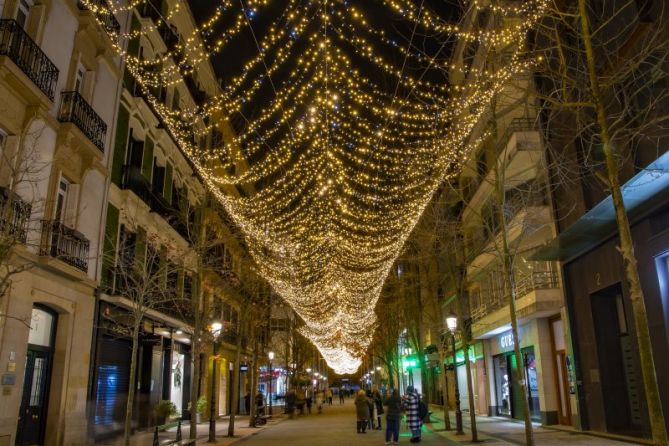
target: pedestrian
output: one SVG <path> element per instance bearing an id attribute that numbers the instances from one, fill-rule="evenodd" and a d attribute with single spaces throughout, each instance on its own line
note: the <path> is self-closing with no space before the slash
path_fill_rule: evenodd
<path id="1" fill-rule="evenodd" d="M 311 414 L 311 410 L 313 401 L 313 388 L 307 388 L 305 394 L 306 396 L 305 400 L 308 414 Z"/>
<path id="2" fill-rule="evenodd" d="M 411 432 L 411 443 L 417 443 L 421 441 L 421 429 L 422 421 L 419 415 L 419 405 L 420 397 L 415 390 L 413 386 L 408 386 L 404 402 L 404 408 L 406 412 L 407 423 Z"/>
<path id="3" fill-rule="evenodd" d="M 369 426 L 370 430 L 374 430 L 375 429 L 375 425 L 374 423 L 377 416 L 376 411 L 376 407 L 373 399 L 371 390 L 366 391 L 366 395 L 368 399 L 370 417 L 369 420 Z"/>
<path id="4" fill-rule="evenodd" d="M 381 424 L 381 417 L 384 413 L 383 404 L 383 400 L 381 394 L 378 389 L 378 387 L 375 387 L 372 393 L 372 398 L 374 402 L 376 411 L 377 426 L 376 429 L 381 430 L 382 429 Z"/>
<path id="5" fill-rule="evenodd" d="M 399 434 L 400 422 L 402 415 L 402 401 L 399 395 L 399 391 L 395 389 L 390 396 L 387 397 L 383 403 L 387 407 L 386 418 L 386 423 L 385 444 L 390 444 L 391 436 L 393 440 L 393 444 L 398 444 L 399 440 Z"/>
<path id="6" fill-rule="evenodd" d="M 357 420 L 357 433 L 366 433 L 367 424 L 369 419 L 369 408 L 368 399 L 366 395 L 364 390 L 361 389 L 358 393 L 355 399 L 356 412 Z"/>
<path id="7" fill-rule="evenodd" d="M 295 407 L 296 399 L 296 395 L 295 391 L 293 389 L 289 390 L 286 396 L 286 410 L 289 415 L 289 417 L 291 420 L 294 416 Z"/>
<path id="8" fill-rule="evenodd" d="M 339 397 L 340 405 L 345 403 L 345 398 L 344 393 L 346 391 L 342 388 L 341 387 L 338 393 L 339 393 Z"/>
<path id="9" fill-rule="evenodd" d="M 318 390 L 315 397 L 316 401 L 317 408 L 318 414 L 322 414 L 322 410 L 325 400 L 325 392 L 322 390 Z"/>
<path id="10" fill-rule="evenodd" d="M 332 406 L 333 400 L 333 393 L 331 388 L 328 388 L 327 391 L 327 395 L 328 405 Z"/>
<path id="11" fill-rule="evenodd" d="M 246 413 L 250 415 L 250 412 L 251 396 L 250 392 L 246 392 L 245 396 L 244 397 L 244 404 L 246 412 Z"/>
<path id="12" fill-rule="evenodd" d="M 300 413 L 300 415 L 304 415 L 304 408 L 306 397 L 305 390 L 304 388 L 300 388 L 297 392 L 296 397 L 296 406 Z"/>
<path id="13" fill-rule="evenodd" d="M 264 415 L 264 398 L 263 394 L 259 391 L 255 397 L 256 410 L 256 414 L 259 415 Z"/>

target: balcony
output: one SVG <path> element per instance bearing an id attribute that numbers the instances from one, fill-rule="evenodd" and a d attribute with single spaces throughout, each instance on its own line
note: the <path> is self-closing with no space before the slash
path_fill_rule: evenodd
<path id="1" fill-rule="evenodd" d="M 84 272 L 88 272 L 89 240 L 77 231 L 64 225 L 62 222 L 55 220 L 42 220 L 42 233 L 40 247 L 40 255 L 53 257 L 66 263 Z"/>
<path id="2" fill-rule="evenodd" d="M 120 33 L 120 24 L 114 15 L 109 9 L 108 3 L 104 0 L 88 0 L 86 5 L 80 0 L 77 3 L 78 8 L 83 11 L 88 11 L 92 9 L 87 6 L 92 4 L 94 12 L 108 34 L 118 36 Z"/>
<path id="3" fill-rule="evenodd" d="M 498 140 L 496 148 L 497 160 L 497 169 L 490 168 L 483 174 L 463 216 L 465 220 L 471 215 L 472 209 L 481 209 L 495 188 L 496 180 L 496 170 L 503 172 L 504 185 L 506 190 L 513 188 L 536 177 L 543 154 L 541 139 L 535 119 L 525 118 L 517 118 L 512 120 Z"/>
<path id="4" fill-rule="evenodd" d="M 12 238 L 18 242 L 25 244 L 27 239 L 28 222 L 31 214 L 32 208 L 30 204 L 25 202 L 17 195 L 4 187 L 0 189 L 0 228 L 3 238 Z"/>
<path id="5" fill-rule="evenodd" d="M 123 168 L 122 185 L 122 189 L 129 190 L 133 192 L 143 201 L 148 205 L 150 201 L 152 193 L 151 190 L 151 184 L 142 173 L 141 168 L 133 165 L 125 165 Z"/>
<path id="6" fill-rule="evenodd" d="M 69 122 L 75 124 L 81 131 L 100 151 L 104 153 L 104 147 L 107 128 L 107 125 L 82 96 L 76 91 L 61 92 L 61 104 L 58 119 L 61 122 Z"/>
<path id="7" fill-rule="evenodd" d="M 559 277 L 556 271 L 550 270 L 534 271 L 516 278 L 516 313 L 519 319 L 523 319 L 535 317 L 545 317 L 558 311 L 562 303 L 559 281 Z M 490 332 L 503 325 L 508 324 L 509 316 L 508 306 L 510 299 L 510 292 L 503 289 L 500 277 L 496 287 L 490 287 L 481 291 L 478 297 L 472 295 L 471 317 L 473 324 L 472 329 L 476 337 L 486 337 L 486 333 Z"/>
<path id="8" fill-rule="evenodd" d="M 59 71 L 53 63 L 15 20 L 9 19 L 2 19 L 0 22 L 0 55 L 6 56 L 52 101 L 54 100 L 56 84 L 58 79 Z"/>

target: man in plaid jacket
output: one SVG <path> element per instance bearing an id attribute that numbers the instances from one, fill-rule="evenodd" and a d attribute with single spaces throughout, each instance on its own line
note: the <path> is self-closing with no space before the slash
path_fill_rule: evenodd
<path id="1" fill-rule="evenodd" d="M 404 401 L 404 407 L 406 414 L 406 420 L 412 436 L 410 442 L 417 443 L 421 441 L 421 429 L 422 421 L 419 415 L 419 404 L 420 398 L 413 386 L 408 386 L 406 395 Z"/>

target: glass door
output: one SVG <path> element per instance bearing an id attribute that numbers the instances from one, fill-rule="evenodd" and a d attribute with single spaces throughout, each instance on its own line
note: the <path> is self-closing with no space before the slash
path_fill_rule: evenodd
<path id="1" fill-rule="evenodd" d="M 493 358 L 494 367 L 495 385 L 497 401 L 497 415 L 511 417 L 512 390 L 507 357 L 504 353 Z"/>

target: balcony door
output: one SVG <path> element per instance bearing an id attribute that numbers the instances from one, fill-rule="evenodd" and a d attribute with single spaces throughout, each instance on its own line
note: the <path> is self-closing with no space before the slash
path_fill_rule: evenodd
<path id="1" fill-rule="evenodd" d="M 32 309 L 31 325 L 28 344 L 21 402 L 18 419 L 16 446 L 45 445 L 44 437 L 48 404 L 49 388 L 53 358 L 54 337 L 57 317 L 54 312 L 44 307 L 37 306 Z"/>

